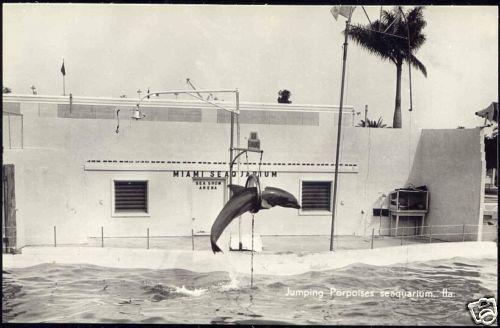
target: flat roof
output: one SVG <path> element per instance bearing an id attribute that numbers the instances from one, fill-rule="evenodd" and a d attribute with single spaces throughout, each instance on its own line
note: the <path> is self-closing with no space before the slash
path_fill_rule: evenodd
<path id="1" fill-rule="evenodd" d="M 292 104 L 270 103 L 248 102 L 240 102 L 240 110 L 261 110 L 284 111 L 291 111 L 334 112 L 338 112 L 340 107 L 336 105 L 316 104 Z M 38 103 L 61 104 L 65 104 L 69 103 L 70 96 L 39 95 L 15 94 L 3 94 L 3 102 Z M 99 105 L 122 106 L 136 106 L 139 101 L 138 98 L 95 97 L 94 97 L 72 96 L 72 103 L 80 105 Z M 141 102 L 141 107 L 166 107 L 189 108 L 199 108 L 204 109 L 217 108 L 210 104 L 195 100 L 156 99 L 146 99 Z M 214 103 L 232 109 L 235 105 L 234 101 L 210 101 Z M 354 112 L 354 106 L 347 105 L 342 108 L 347 112 Z"/>

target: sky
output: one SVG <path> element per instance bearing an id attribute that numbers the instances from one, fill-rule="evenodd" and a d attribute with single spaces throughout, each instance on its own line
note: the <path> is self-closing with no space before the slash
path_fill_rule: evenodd
<path id="1" fill-rule="evenodd" d="M 124 94 L 129 98 L 137 97 L 137 89 L 156 91 L 189 89 L 185 79 L 189 77 L 198 89 L 239 89 L 241 101 L 275 103 L 280 89 L 290 89 L 293 104 L 316 104 L 339 105 L 340 92 L 344 19 L 334 20 L 327 6 L 126 5 L 122 4 L 3 4 L 3 86 L 8 86 L 15 94 L 31 94 L 30 86 L 35 85 L 39 95 L 62 95 L 61 65 L 64 58 L 66 73 L 66 92 L 78 96 L 118 97 Z M 484 122 L 473 114 L 498 99 L 498 7 L 427 6 L 424 10 L 426 42 L 415 55 L 427 66 L 427 79 L 417 70 L 412 70 L 413 100 L 412 125 L 424 128 L 439 128 L 474 127 Z M 368 117 L 392 124 L 396 81 L 396 67 L 389 62 L 382 61 L 350 41 L 349 46 L 344 104 L 354 106 L 363 119 L 365 105 L 368 105 Z M 408 67 L 403 69 L 402 93 L 403 127 L 410 123 L 409 106 Z M 367 19 L 359 5 L 353 13 L 353 23 L 367 24 Z M 380 6 L 366 6 L 366 10 L 372 21 L 378 18 Z M 234 101 L 230 96 L 219 97 L 227 101 Z"/>

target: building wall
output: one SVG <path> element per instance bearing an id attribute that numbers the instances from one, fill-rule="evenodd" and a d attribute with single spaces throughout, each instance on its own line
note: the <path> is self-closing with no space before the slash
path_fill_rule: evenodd
<path id="1" fill-rule="evenodd" d="M 4 162 L 16 164 L 16 199 L 20 246 L 28 244 L 51 244 L 53 240 L 53 226 L 57 226 L 57 242 L 61 244 L 85 242 L 89 236 L 99 236 L 102 226 L 106 236 L 145 236 L 148 227 L 152 236 L 188 236 L 201 225 L 198 216 L 203 216 L 204 208 L 214 218 L 228 194 L 214 192 L 215 201 L 198 191 L 192 176 L 182 176 L 182 172 L 204 172 L 204 178 L 221 173 L 223 183 L 228 166 L 230 125 L 218 119 L 218 110 L 191 102 L 149 103 L 150 108 L 201 108 L 201 121 L 130 120 L 134 101 L 119 99 L 74 99 L 74 105 L 105 107 L 112 111 L 121 105 L 119 129 L 116 133 L 118 120 L 108 115 L 86 117 L 81 113 L 61 114 L 61 104 L 66 104 L 67 99 L 12 96 L 3 100 L 18 103 L 23 119 L 23 149 L 5 149 Z M 342 129 L 339 177 L 338 207 L 335 223 L 335 234 L 370 235 L 372 230 L 388 226 L 387 218 L 372 217 L 372 209 L 385 202 L 384 195 L 406 184 L 420 137 L 420 132 L 410 135 L 407 129 L 373 129 L 353 127 L 353 116 L 343 119 L 351 124 Z M 300 200 L 301 180 L 333 181 L 337 130 L 335 108 L 326 106 L 269 104 L 243 104 L 240 110 L 279 112 L 318 112 L 318 124 L 284 124 L 274 121 L 240 124 L 240 146 L 244 147 L 250 131 L 257 131 L 264 151 L 261 182 L 263 186 L 279 187 L 292 193 Z M 277 207 L 259 212 L 255 217 L 257 233 L 269 235 L 329 235 L 332 217 L 331 212 L 310 214 L 291 209 Z M 112 179 L 144 179 L 149 181 L 149 215 L 144 217 L 116 217 L 112 215 Z M 242 155 L 238 174 L 233 183 L 245 184 L 246 158 Z M 258 171 L 258 155 L 250 153 L 248 170 Z M 242 220 L 242 232 L 250 233 L 250 214 L 245 214 Z M 239 230 L 236 219 L 224 235 L 225 239 Z M 432 220 L 440 221 L 445 213 L 433 209 Z M 416 161 L 428 156 L 435 156 L 432 152 L 418 153 Z M 425 137 L 430 148 L 434 139 Z M 472 142 L 473 136 L 462 141 Z M 423 168 L 414 167 L 415 173 Z M 81 109 L 89 113 L 87 106 Z"/>
<path id="2" fill-rule="evenodd" d="M 430 195 L 429 212 L 426 218 L 426 225 L 449 225 L 447 231 L 435 228 L 431 233 L 435 238 L 446 240 L 462 240 L 462 233 L 465 225 L 466 240 L 474 240 L 481 238 L 482 224 L 482 209 L 485 168 L 483 136 L 481 128 L 474 129 L 422 130 L 420 140 L 418 144 L 416 158 L 408 181 L 416 186 L 425 185 L 429 188 Z M 457 233 L 457 236 L 444 235 L 446 233 Z M 430 232 L 426 228 L 426 233 Z M 470 225 L 478 226 L 479 228 Z"/>

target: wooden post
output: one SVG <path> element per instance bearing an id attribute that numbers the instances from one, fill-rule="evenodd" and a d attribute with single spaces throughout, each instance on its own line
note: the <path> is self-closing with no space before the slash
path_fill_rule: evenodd
<path id="1" fill-rule="evenodd" d="M 195 230 L 191 229 L 191 233 L 192 245 L 192 249 L 194 252 L 194 231 Z"/>
<path id="2" fill-rule="evenodd" d="M 429 243 L 431 243 L 432 239 L 432 225 L 430 225 L 429 228 Z"/>
<path id="3" fill-rule="evenodd" d="M 466 241 L 465 240 L 465 224 L 463 224 L 463 235 L 462 242 Z"/>
<path id="4" fill-rule="evenodd" d="M 104 237 L 103 228 L 101 225 L 101 247 L 104 247 Z"/>
<path id="5" fill-rule="evenodd" d="M 374 228 L 372 228 L 371 243 L 371 249 L 373 249 L 374 243 Z"/>
<path id="6" fill-rule="evenodd" d="M 53 227 L 54 242 L 54 247 L 58 246 L 57 245 L 56 238 L 56 226 Z"/>
<path id="7" fill-rule="evenodd" d="M 5 239 L 5 244 L 6 252 L 10 253 L 15 252 L 17 245 L 16 213 L 15 192 L 15 170 L 13 164 L 7 164 L 3 166 L 3 179 L 2 183 L 3 191 L 3 207 L 4 213 L 2 213 L 5 235 L 1 236 Z"/>
<path id="8" fill-rule="evenodd" d="M 147 228 L 147 249 L 149 249 L 149 228 Z"/>

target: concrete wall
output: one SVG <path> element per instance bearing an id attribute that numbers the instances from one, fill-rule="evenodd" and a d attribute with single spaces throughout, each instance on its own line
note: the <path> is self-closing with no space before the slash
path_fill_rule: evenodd
<path id="1" fill-rule="evenodd" d="M 426 225 L 451 225 L 447 229 L 435 227 L 432 231 L 433 238 L 447 240 L 462 240 L 462 233 L 465 225 L 466 240 L 480 240 L 482 227 L 482 210 L 485 168 L 483 137 L 481 129 L 430 130 L 422 130 L 417 149 L 415 160 L 408 181 L 416 186 L 426 185 L 430 193 L 429 212 L 426 218 Z M 457 236 L 445 235 L 445 233 L 457 233 Z M 425 233 L 429 232 L 427 228 Z"/>
<path id="2" fill-rule="evenodd" d="M 202 106 L 202 122 L 142 121 L 129 120 L 127 112 L 120 121 L 120 132 L 116 134 L 117 120 L 108 118 L 82 119 L 57 117 L 59 100 L 50 99 L 42 101 L 29 97 L 14 96 L 13 100 L 20 103 L 20 111 L 23 115 L 23 131 L 24 149 L 5 149 L 4 162 L 16 164 L 16 194 L 19 246 L 27 244 L 51 244 L 53 240 L 53 226 L 57 226 L 57 239 L 60 244 L 85 242 L 89 236 L 99 236 L 102 226 L 107 236 L 145 236 L 148 227 L 151 235 L 188 236 L 199 222 L 191 218 L 201 215 L 198 203 L 206 202 L 207 212 L 211 211 L 224 201 L 223 193 L 215 193 L 215 200 L 199 197 L 192 177 L 174 177 L 174 171 L 203 171 L 208 178 L 211 172 L 224 174 L 227 169 L 230 125 L 216 122 L 217 110 Z M 441 158 L 432 152 L 434 137 L 425 137 L 426 142 L 422 143 L 419 130 L 411 135 L 404 129 L 372 129 L 347 126 L 342 131 L 337 218 L 335 222 L 336 234 L 370 235 L 372 227 L 377 230 L 388 226 L 387 218 L 372 217 L 372 209 L 387 205 L 384 196 L 394 189 L 404 186 L 413 164 L 414 184 L 434 178 L 421 172 L 434 167 L 431 162 Z M 318 111 L 319 125 L 293 125 L 241 124 L 241 146 L 245 146 L 250 131 L 257 131 L 264 151 L 262 170 L 277 174 L 261 177 L 262 184 L 282 188 L 291 192 L 300 200 L 301 180 L 333 181 L 336 138 L 335 109 L 324 106 L 308 106 L 265 105 L 253 104 L 241 106 L 249 109 Z M 277 207 L 259 212 L 256 216 L 256 233 L 274 235 L 326 235 L 330 234 L 331 212 L 309 213 Z M 149 214 L 141 217 L 117 217 L 112 215 L 112 179 L 143 179 L 149 181 Z M 437 199 L 429 220 L 444 222 L 446 199 L 440 200 L 442 189 L 433 185 L 431 189 L 432 205 L 435 192 Z M 85 104 L 122 105 L 132 100 L 83 99 Z M 471 184 L 477 168 L 472 163 L 479 154 L 471 153 L 470 157 L 462 156 L 467 163 L 461 164 L 460 171 L 472 169 Z M 474 150 L 475 134 L 467 130 L 452 130 L 470 136 L 459 139 Z M 250 215 L 246 214 L 242 219 L 244 233 L 250 232 Z M 236 220 L 222 238 L 238 231 Z M 167 106 L 190 107 L 194 103 L 178 102 Z M 442 147 L 448 156 L 456 156 L 448 151 L 459 144 Z M 258 156 L 252 153 L 248 158 L 251 163 L 258 163 Z M 239 174 L 247 170 L 243 155 Z M 243 184 L 246 178 L 240 177 L 233 182 Z M 250 163 L 249 169 L 256 172 L 258 166 Z M 447 176 L 456 178 L 454 172 L 447 172 Z M 417 151 L 417 164 L 413 163 Z"/>

